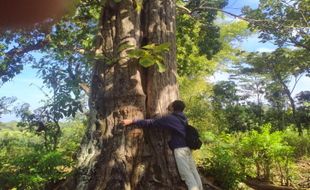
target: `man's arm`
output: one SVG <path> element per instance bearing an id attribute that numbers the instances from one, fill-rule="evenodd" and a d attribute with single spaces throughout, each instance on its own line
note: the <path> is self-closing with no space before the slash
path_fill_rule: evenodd
<path id="1" fill-rule="evenodd" d="M 146 119 L 142 120 L 126 119 L 122 120 L 121 123 L 122 125 L 127 126 L 133 124 L 141 127 L 145 127 L 160 126 L 158 127 L 163 126 L 163 125 L 166 121 L 166 117 L 160 117 L 162 118 Z"/>
<path id="2" fill-rule="evenodd" d="M 121 123 L 123 126 L 127 126 L 132 124 L 133 122 L 133 120 L 131 119 L 125 119 L 121 121 Z"/>

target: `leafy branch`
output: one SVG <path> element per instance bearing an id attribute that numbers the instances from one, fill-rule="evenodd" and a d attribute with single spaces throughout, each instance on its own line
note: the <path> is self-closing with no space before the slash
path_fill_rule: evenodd
<path id="1" fill-rule="evenodd" d="M 165 72 L 166 68 L 166 64 L 165 66 L 163 62 L 164 62 L 163 53 L 168 52 L 169 50 L 170 44 L 168 43 L 164 43 L 159 45 L 155 45 L 154 43 L 143 46 L 142 48 L 130 50 L 128 52 L 128 57 L 130 58 L 139 59 L 139 64 L 146 68 L 156 64 L 160 73 Z"/>

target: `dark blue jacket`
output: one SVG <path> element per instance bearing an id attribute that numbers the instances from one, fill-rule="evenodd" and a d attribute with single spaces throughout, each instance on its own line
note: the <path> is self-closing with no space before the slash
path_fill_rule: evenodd
<path id="1" fill-rule="evenodd" d="M 171 139 L 169 142 L 169 146 L 172 150 L 176 148 L 186 147 L 187 146 L 185 140 L 185 127 L 177 117 L 172 114 L 170 114 L 159 118 L 140 120 L 134 120 L 133 124 L 134 124 L 141 127 L 159 127 L 164 128 L 169 130 L 171 134 Z M 184 122 L 187 122 L 187 118 L 185 116 L 182 112 L 176 112 L 173 114 L 177 114 L 180 118 L 182 118 Z"/>

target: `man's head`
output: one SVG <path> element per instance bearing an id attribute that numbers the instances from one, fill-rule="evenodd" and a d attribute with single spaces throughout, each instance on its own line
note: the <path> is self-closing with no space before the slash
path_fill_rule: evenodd
<path id="1" fill-rule="evenodd" d="M 183 112 L 185 108 L 185 103 L 183 101 L 179 100 L 176 100 L 174 101 L 169 105 L 168 110 L 174 112 Z"/>

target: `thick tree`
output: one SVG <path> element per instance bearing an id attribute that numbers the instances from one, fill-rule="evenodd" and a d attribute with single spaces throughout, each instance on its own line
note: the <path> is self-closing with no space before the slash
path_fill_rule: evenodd
<path id="1" fill-rule="evenodd" d="M 178 98 L 178 90 L 176 80 L 175 20 L 175 4 L 174 0 L 142 1 L 123 0 L 119 4 L 115 1 L 105 1 L 100 18 L 100 42 L 96 52 L 101 53 L 104 57 L 115 58 L 112 63 L 103 62 L 98 59 L 93 68 L 90 102 L 90 119 L 87 133 L 82 143 L 78 159 L 78 172 L 75 178 L 76 183 L 72 186 L 77 189 L 169 189 L 176 188 L 182 184 L 177 172 L 172 154 L 167 145 L 168 137 L 164 131 L 157 129 L 146 130 L 134 128 L 126 129 L 119 125 L 120 120 L 124 118 L 134 118 L 139 119 L 165 114 L 169 103 Z M 133 48 L 140 48 L 146 44 L 155 44 L 170 43 L 170 50 L 163 58 L 163 62 L 167 68 L 165 73 L 159 73 L 155 66 L 147 69 L 141 67 L 136 60 L 128 58 L 128 49 Z"/>
<path id="2" fill-rule="evenodd" d="M 61 23 L 45 23 L 45 25 L 37 25 L 30 31 L 19 29 L 3 31 L 2 41 L 1 74 L 2 81 L 5 82 L 20 72 L 25 61 L 31 62 L 33 57 L 27 53 L 34 50 L 40 50 L 47 54 L 40 63 L 35 65 L 43 76 L 53 76 L 44 78 L 46 83 L 51 86 L 58 86 L 64 81 L 68 82 L 73 81 L 75 88 L 85 80 L 73 80 L 84 78 L 81 68 L 81 62 L 94 62 L 91 82 L 89 103 L 90 109 L 88 130 L 83 140 L 78 158 L 78 168 L 73 178 L 60 188 L 77 189 L 171 189 L 184 186 L 178 174 L 173 156 L 166 142 L 170 139 L 168 133 L 159 129 L 151 129 L 147 130 L 132 128 L 123 128 L 119 125 L 119 121 L 124 118 L 146 118 L 165 114 L 168 104 L 178 98 L 178 88 L 176 83 L 175 0 L 142 1 L 126 0 L 120 1 L 108 0 L 101 3 L 82 1 L 77 14 L 70 21 L 66 16 Z M 165 55 L 161 55 L 163 51 L 159 48 L 153 50 L 159 50 L 155 55 L 158 60 L 155 64 L 166 68 L 162 74 L 156 67 L 144 68 L 140 64 L 153 64 L 149 57 L 129 58 L 128 52 L 141 49 L 145 45 L 153 46 L 165 43 L 169 45 L 169 51 Z M 153 48 L 145 49 L 147 55 Z M 92 36 L 96 36 L 96 40 L 92 44 Z M 94 23 L 95 19 L 99 19 L 99 24 Z M 99 29 L 98 34 L 94 34 L 95 29 Z M 100 14 L 96 14 L 98 10 L 102 10 Z"/>

